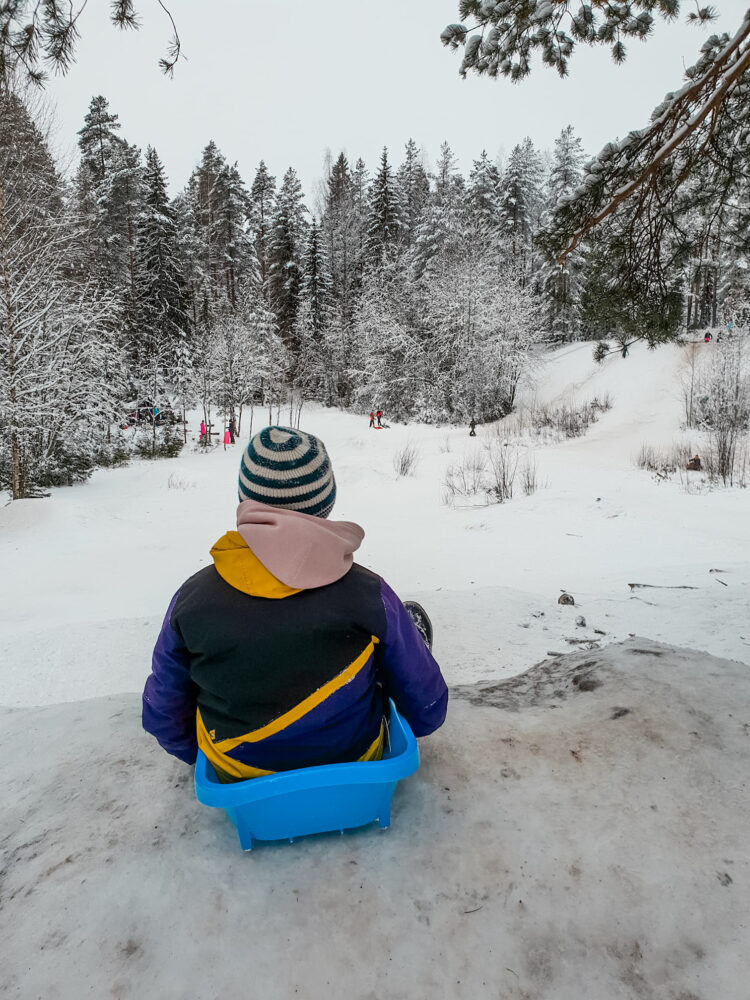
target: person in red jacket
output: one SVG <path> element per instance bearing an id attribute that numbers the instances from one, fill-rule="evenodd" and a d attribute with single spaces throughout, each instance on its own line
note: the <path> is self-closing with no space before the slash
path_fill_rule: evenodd
<path id="1" fill-rule="evenodd" d="M 370 411 L 370 417 L 369 428 L 373 428 L 375 424 L 375 415 L 374 411 Z"/>
<path id="2" fill-rule="evenodd" d="M 237 530 L 226 533 L 211 549 L 212 562 L 185 582 L 171 601 L 153 654 L 152 669 L 143 693 L 143 725 L 167 752 L 192 765 L 200 747 L 221 780 L 231 782 L 285 770 L 349 761 L 379 759 L 383 749 L 389 696 L 419 738 L 441 727 L 447 711 L 448 689 L 431 651 L 432 625 L 420 605 L 404 604 L 381 577 L 352 560 L 365 534 L 356 523 L 327 520 L 336 499 L 336 485 L 326 447 L 311 434 L 272 425 L 251 438 L 240 464 Z"/>
<path id="3" fill-rule="evenodd" d="M 377 423 L 378 427 L 382 427 L 381 419 L 383 415 L 383 411 L 379 408 L 376 414 L 377 418 Z"/>

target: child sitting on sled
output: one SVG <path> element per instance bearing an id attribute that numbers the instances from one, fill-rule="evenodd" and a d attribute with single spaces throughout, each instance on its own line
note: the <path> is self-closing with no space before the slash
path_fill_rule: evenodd
<path id="1" fill-rule="evenodd" d="M 352 560 L 365 534 L 356 523 L 327 520 L 336 499 L 336 484 L 325 446 L 312 435 L 273 425 L 251 438 L 240 464 L 237 528 L 221 537 L 211 550 L 213 563 L 184 582 L 170 603 L 153 655 L 152 670 L 143 694 L 143 725 L 168 753 L 193 764 L 199 746 L 222 780 L 235 781 L 300 767 L 379 758 L 383 750 L 385 707 L 390 696 L 417 736 L 431 733 L 444 722 L 449 692 L 430 650 L 432 628 L 423 609 L 413 604 L 412 615 L 382 578 Z"/>

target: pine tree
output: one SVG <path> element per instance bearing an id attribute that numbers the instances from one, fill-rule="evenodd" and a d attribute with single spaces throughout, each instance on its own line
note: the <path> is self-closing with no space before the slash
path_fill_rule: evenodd
<path id="1" fill-rule="evenodd" d="M 473 220 L 478 226 L 488 229 L 498 228 L 500 221 L 500 202 L 499 198 L 500 178 L 497 166 L 489 160 L 487 153 L 483 150 L 479 159 L 474 161 L 472 172 L 469 177 L 468 190 L 468 202 Z"/>
<path id="2" fill-rule="evenodd" d="M 330 342 L 331 327 L 335 306 L 332 294 L 332 283 L 328 265 L 327 247 L 317 220 L 313 218 L 309 227 L 302 262 L 302 279 L 299 305 L 295 323 L 295 329 L 299 350 L 294 375 L 295 388 L 306 397 L 318 398 L 330 405 L 334 402 L 336 379 Z"/>
<path id="3" fill-rule="evenodd" d="M 566 260 L 564 264 L 548 263 L 544 266 L 542 275 L 546 317 L 545 324 L 553 342 L 572 340 L 581 334 L 580 307 L 583 261 L 581 251 L 574 251 Z M 554 211 L 558 204 L 571 197 L 581 182 L 584 157 L 581 140 L 574 135 L 573 129 L 570 125 L 563 129 L 556 141 L 548 186 L 547 203 L 549 211 Z"/>
<path id="4" fill-rule="evenodd" d="M 395 248 L 401 234 L 403 224 L 392 169 L 389 163 L 387 149 L 384 147 L 381 157 L 379 170 L 371 187 L 370 194 L 367 247 L 369 256 L 376 266 L 389 256 Z"/>
<path id="5" fill-rule="evenodd" d="M 500 193 L 500 209 L 503 228 L 504 232 L 511 237 L 516 247 L 523 248 L 529 247 L 537 226 L 541 209 L 541 163 L 531 140 L 527 137 L 523 143 L 514 147 L 509 158 L 507 167 L 502 179 Z"/>
<path id="6" fill-rule="evenodd" d="M 462 205 L 465 185 L 457 166 L 456 159 L 448 143 L 444 142 L 440 148 L 440 154 L 432 177 L 434 183 L 433 202 L 442 209 L 450 213 L 459 210 Z"/>
<path id="7" fill-rule="evenodd" d="M 575 134 L 572 126 L 568 125 L 561 132 L 555 143 L 553 162 L 548 185 L 548 204 L 552 210 L 559 202 L 571 196 L 580 184 L 582 179 L 582 170 L 585 157 L 581 141 Z"/>
<path id="8" fill-rule="evenodd" d="M 422 275 L 432 259 L 464 232 L 467 220 L 466 192 L 464 179 L 458 170 L 455 157 L 448 143 L 444 142 L 441 147 L 436 169 L 432 175 L 433 187 L 430 198 L 419 225 L 411 254 L 412 266 L 417 277 Z"/>
<path id="9" fill-rule="evenodd" d="M 257 266 L 254 243 L 248 225 L 251 208 L 249 195 L 236 165 L 223 167 L 218 179 L 217 238 L 223 266 L 223 286 L 226 298 L 232 309 L 237 309 L 238 289 L 248 271 L 253 272 Z"/>
<path id="10" fill-rule="evenodd" d="M 331 289 L 331 278 L 326 250 L 320 227 L 314 216 L 309 226 L 302 259 L 302 275 L 300 293 L 300 299 L 308 304 L 312 334 L 315 340 L 320 341 L 325 325 L 327 311 L 330 305 Z"/>
<path id="11" fill-rule="evenodd" d="M 268 171 L 265 163 L 262 159 L 256 172 L 250 191 L 250 223 L 255 239 L 256 255 L 259 263 L 260 277 L 263 288 L 267 288 L 269 273 L 269 248 L 272 216 L 276 189 L 276 180 Z"/>
<path id="12" fill-rule="evenodd" d="M 138 269 L 138 343 L 134 352 L 136 365 L 147 365 L 162 348 L 170 366 L 182 355 L 182 348 L 189 338 L 189 321 L 186 309 L 186 290 L 181 273 L 175 216 L 167 195 L 167 183 L 163 166 L 155 149 L 149 146 L 146 153 L 143 183 L 144 189 L 144 206 L 140 220 L 137 249 Z"/>
<path id="13" fill-rule="evenodd" d="M 129 290 L 132 310 L 133 297 L 133 279 L 130 254 L 134 246 L 135 234 L 132 215 L 133 189 L 137 184 L 134 174 L 138 168 L 138 152 L 125 144 L 117 133 L 121 127 L 118 116 L 110 111 L 108 101 L 101 95 L 92 98 L 82 129 L 78 133 L 81 158 L 77 179 L 77 191 L 80 209 L 88 230 L 88 269 L 99 281 L 122 296 Z"/>
<path id="14" fill-rule="evenodd" d="M 290 167 L 285 174 L 275 201 L 269 244 L 269 301 L 275 315 L 279 334 L 287 347 L 294 353 L 296 345 L 294 326 L 298 305 L 302 274 L 301 261 L 305 235 L 304 206 L 301 186 L 295 170 Z"/>
<path id="15" fill-rule="evenodd" d="M 367 228 L 369 209 L 369 195 L 370 183 L 369 172 L 362 158 L 358 158 L 352 173 L 352 192 L 355 232 L 356 260 L 354 269 L 357 289 L 361 286 L 363 270 L 365 265 L 367 237 Z"/>
<path id="16" fill-rule="evenodd" d="M 402 221 L 402 236 L 407 247 L 413 243 L 420 223 L 429 200 L 430 192 L 429 180 L 423 165 L 422 158 L 414 140 L 410 138 L 405 147 L 405 160 L 399 168 L 396 181 Z"/>
<path id="17" fill-rule="evenodd" d="M 353 183 L 346 155 L 342 152 L 332 165 L 326 184 L 325 207 L 322 223 L 322 234 L 326 244 L 327 263 L 330 274 L 330 291 L 348 322 L 351 315 L 353 289 L 357 281 L 356 270 L 358 251 L 358 236 L 355 216 Z"/>
<path id="18" fill-rule="evenodd" d="M 108 102 L 103 96 L 99 95 L 91 99 L 88 112 L 84 117 L 84 125 L 78 133 L 79 139 L 78 145 L 81 151 L 81 164 L 87 180 L 94 186 L 103 183 L 111 172 L 111 162 L 119 141 L 117 133 L 120 128 L 119 116 L 110 112 Z"/>

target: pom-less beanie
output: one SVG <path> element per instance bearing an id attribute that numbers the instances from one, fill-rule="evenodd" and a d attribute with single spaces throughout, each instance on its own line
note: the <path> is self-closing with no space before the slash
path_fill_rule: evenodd
<path id="1" fill-rule="evenodd" d="M 281 426 L 270 426 L 261 431 L 250 440 L 242 456 L 239 475 L 239 501 L 250 500 L 324 518 L 330 514 L 336 498 L 336 485 L 329 457 L 323 443 L 311 434 Z"/>

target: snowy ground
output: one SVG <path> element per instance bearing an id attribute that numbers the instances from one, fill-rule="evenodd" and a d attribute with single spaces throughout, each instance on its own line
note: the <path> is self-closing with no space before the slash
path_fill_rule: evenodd
<path id="1" fill-rule="evenodd" d="M 528 396 L 554 404 L 609 394 L 614 405 L 583 438 L 534 449 L 544 489 L 501 506 L 447 508 L 440 500 L 445 469 L 490 434 L 416 426 L 369 432 L 366 420 L 313 406 L 303 414 L 303 427 L 321 436 L 331 452 L 339 489 L 335 516 L 360 521 L 368 532 L 359 559 L 383 575 L 402 596 L 419 599 L 434 617 L 436 655 L 454 692 L 446 727 L 423 744 L 423 768 L 396 793 L 393 828 L 240 853 L 226 819 L 196 805 L 188 769 L 168 758 L 139 730 L 139 698 L 160 618 L 181 580 L 209 561 L 208 548 L 233 522 L 239 448 L 95 473 L 89 484 L 0 508 L 0 736 L 7 778 L 0 829 L 0 996 L 45 998 L 248 995 L 268 997 L 410 997 L 498 997 L 510 1000 L 746 1000 L 749 974 L 747 793 L 750 667 L 750 491 L 685 491 L 679 482 L 658 483 L 632 461 L 643 443 L 667 444 L 680 435 L 682 349 L 637 350 L 594 367 L 588 344 L 556 351 Z M 408 440 L 421 452 L 415 476 L 397 480 L 391 457 Z M 556 604 L 563 587 L 576 597 L 575 608 Z M 572 651 L 512 680 L 551 653 Z M 629 582 L 693 589 L 628 589 Z M 570 639 L 597 642 L 603 649 L 582 650 Z"/>
<path id="2" fill-rule="evenodd" d="M 4 855 L 0 933 L 5 997 L 79 1000 L 82 996 L 170 1000 L 221 996 L 321 1000 L 325 997 L 407 1000 L 746 1000 L 749 965 L 750 823 L 750 671 L 738 664 L 639 640 L 594 653 L 580 653 L 543 664 L 515 681 L 455 691 L 446 726 L 423 744 L 423 767 L 395 793 L 391 829 L 308 838 L 291 845 L 261 845 L 245 856 L 224 813 L 200 807 L 189 790 L 190 770 L 165 756 L 139 729 L 139 699 L 133 694 L 0 713 L 4 766 Z"/>
<path id="3" fill-rule="evenodd" d="M 338 484 L 336 516 L 361 522 L 367 534 L 358 559 L 384 576 L 401 596 L 421 601 L 435 620 L 436 650 L 450 684 L 515 674 L 552 652 L 569 652 L 572 640 L 620 641 L 635 633 L 749 662 L 750 654 L 750 491 L 734 490 L 687 494 L 679 482 L 659 483 L 633 464 L 641 443 L 669 443 L 679 435 L 681 348 L 633 351 L 626 360 L 613 356 L 600 368 L 592 363 L 590 345 L 574 345 L 557 351 L 534 391 L 540 401 L 567 402 L 609 393 L 614 405 L 583 438 L 535 449 L 540 479 L 549 486 L 501 505 L 447 509 L 441 498 L 445 470 L 468 450 L 483 448 L 484 427 L 473 440 L 466 431 L 416 426 L 369 432 L 366 419 L 313 406 L 304 413 L 303 427 L 322 436 L 332 456 Z M 54 491 L 51 500 L 18 502 L 0 510 L 0 704 L 14 706 L 47 704 L 141 689 L 156 631 L 170 599 L 184 578 L 209 561 L 208 548 L 234 522 L 239 447 L 206 455 L 190 451 L 180 458 L 97 472 L 87 485 Z M 408 440 L 418 447 L 421 459 L 414 478 L 396 479 L 391 456 Z M 653 589 L 630 591 L 628 583 L 691 587 L 695 590 Z M 577 608 L 559 606 L 556 601 L 563 587 L 575 596 Z M 587 629 L 574 626 L 580 613 L 586 617 Z"/>

